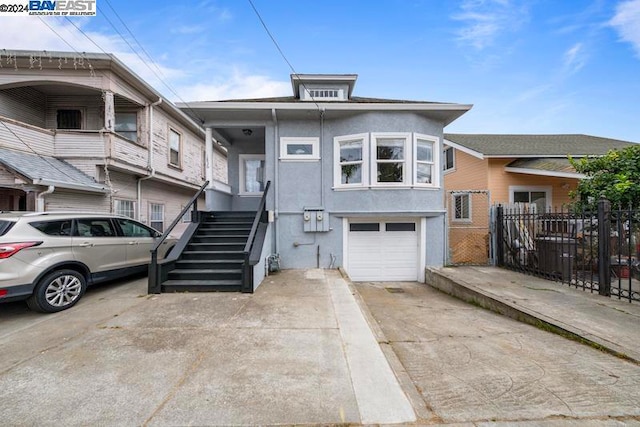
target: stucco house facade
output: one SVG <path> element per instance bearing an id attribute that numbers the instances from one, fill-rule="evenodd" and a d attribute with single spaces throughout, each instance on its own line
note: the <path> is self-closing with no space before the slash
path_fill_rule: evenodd
<path id="1" fill-rule="evenodd" d="M 344 267 L 353 280 L 424 280 L 424 266 L 441 266 L 445 259 L 445 232 L 446 222 L 441 158 L 444 127 L 469 110 L 471 105 L 367 98 L 353 96 L 357 75 L 304 74 L 291 76 L 293 95 L 288 97 L 202 102 L 179 105 L 186 114 L 196 114 L 204 120 L 208 145 L 222 144 L 228 151 L 228 184 L 212 182 L 205 195 L 209 211 L 255 211 L 267 182 L 272 183 L 266 198 L 269 220 L 268 253 L 280 255 L 280 268 L 313 268 Z"/>
<path id="2" fill-rule="evenodd" d="M 205 133 L 199 122 L 189 117 L 134 73 L 113 55 L 95 53 L 4 51 L 0 57 L 0 187 L 0 210 L 29 210 L 34 211 L 73 210 L 120 213 L 140 220 L 162 231 L 179 213 L 182 207 L 207 178 L 226 180 L 226 154 L 220 146 L 212 146 L 209 153 L 205 153 Z"/>
<path id="3" fill-rule="evenodd" d="M 622 149 L 634 143 L 630 142 L 579 134 L 539 135 L 475 134 L 448 134 L 444 134 L 443 166 L 448 218 L 449 262 L 456 264 L 473 263 L 484 263 L 488 262 L 489 234 L 489 207 L 494 204 L 510 205 L 523 204 L 540 212 L 565 206 L 571 202 L 570 193 L 584 176 L 576 172 L 568 160 L 568 155 L 577 158 L 603 155 L 612 149 Z"/>

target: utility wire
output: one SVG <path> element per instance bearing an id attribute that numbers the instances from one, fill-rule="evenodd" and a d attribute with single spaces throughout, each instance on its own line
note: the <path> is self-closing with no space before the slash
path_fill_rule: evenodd
<path id="1" fill-rule="evenodd" d="M 248 0 L 248 1 L 258 18 L 269 37 L 286 63 L 287 63 L 292 72 L 294 76 L 300 80 L 300 83 L 307 92 L 318 109 L 318 111 L 322 112 L 322 110 L 311 93 L 307 88 L 303 81 L 300 79 L 299 75 L 296 71 L 293 66 L 287 58 L 269 29 L 254 4 L 252 0 Z"/>
<path id="2" fill-rule="evenodd" d="M 189 105 L 151 66 L 148 63 L 129 42 L 99 6 L 96 8 L 107 21 L 120 37 L 129 47 L 131 50 L 142 62 L 158 79 L 164 86 L 168 88 L 170 92 L 174 94 L 182 103 L 184 103 L 187 107 L 202 124 L 204 121 Z M 151 62 L 155 65 L 155 63 L 151 58 Z"/>

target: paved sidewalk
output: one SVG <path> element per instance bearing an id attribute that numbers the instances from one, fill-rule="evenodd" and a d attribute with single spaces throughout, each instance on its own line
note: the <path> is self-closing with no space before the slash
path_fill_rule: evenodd
<path id="1" fill-rule="evenodd" d="M 631 303 L 594 294 L 551 281 L 495 267 L 482 267 L 464 266 L 428 270 L 426 283 L 449 294 L 519 320 L 538 326 L 543 326 L 564 334 L 569 334 L 619 355 L 640 363 L 640 303 Z"/>

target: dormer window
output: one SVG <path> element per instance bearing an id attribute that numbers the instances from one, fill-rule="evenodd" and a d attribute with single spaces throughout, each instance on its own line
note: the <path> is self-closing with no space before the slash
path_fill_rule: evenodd
<path id="1" fill-rule="evenodd" d="M 304 90 L 304 100 L 310 101 L 319 100 L 324 100 L 341 101 L 345 100 L 344 91 L 343 89 L 331 88 L 308 88 Z"/>
<path id="2" fill-rule="evenodd" d="M 313 98 L 338 98 L 339 96 L 339 92 L 341 91 L 334 89 L 312 89 L 308 91 Z"/>
<path id="3" fill-rule="evenodd" d="M 357 78 L 356 74 L 291 74 L 291 80 L 294 96 L 301 101 L 310 102 L 318 101 L 345 102 L 349 101 Z"/>

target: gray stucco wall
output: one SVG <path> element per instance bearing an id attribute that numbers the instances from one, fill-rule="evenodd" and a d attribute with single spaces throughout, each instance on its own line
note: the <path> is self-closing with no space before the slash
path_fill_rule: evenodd
<path id="1" fill-rule="evenodd" d="M 322 132 L 320 161 L 303 162 L 279 161 L 278 246 L 284 268 L 329 267 L 332 255 L 336 257 L 336 266 L 342 265 L 343 237 L 342 217 L 358 217 L 362 216 L 428 218 L 425 231 L 427 244 L 426 264 L 433 266 L 442 265 L 444 258 L 444 217 L 440 212 L 444 210 L 443 193 L 442 189 L 368 189 L 341 191 L 332 189 L 334 182 L 333 137 L 345 135 L 376 132 L 417 132 L 442 138 L 442 125 L 415 114 L 403 113 L 365 113 L 337 120 L 325 120 Z M 324 233 L 303 233 L 302 211 L 304 207 L 323 206 L 330 216 L 331 231 Z M 320 118 L 312 121 L 292 121 L 280 120 L 279 125 L 279 137 L 321 137 Z M 267 162 L 272 164 L 275 159 L 274 145 L 267 144 Z M 269 175 L 269 179 L 273 180 L 273 175 Z"/>
<path id="2" fill-rule="evenodd" d="M 228 148 L 229 182 L 233 196 L 231 204 L 233 210 L 252 210 L 258 205 L 259 197 L 238 197 L 239 183 L 239 154 L 266 154 L 265 178 L 273 182 L 266 206 L 270 210 L 276 210 L 275 193 L 278 189 L 277 222 L 273 228 L 273 250 L 281 254 L 281 268 L 327 268 L 335 256 L 335 267 L 343 265 L 343 218 L 371 217 L 380 218 L 399 217 L 416 219 L 426 218 L 426 228 L 421 232 L 425 235 L 427 248 L 425 262 L 427 266 L 439 266 L 443 264 L 445 253 L 444 199 L 442 189 L 391 189 L 333 190 L 334 170 L 334 137 L 361 133 L 382 132 L 403 132 L 420 133 L 438 137 L 442 143 L 443 124 L 413 113 L 391 112 L 352 114 L 345 118 L 325 120 L 322 127 L 319 112 L 307 120 L 289 120 L 278 118 L 277 138 L 273 122 L 265 124 L 265 142 L 263 146 L 236 141 Z M 319 137 L 320 141 L 321 161 L 279 161 L 279 139 L 283 137 Z M 323 206 L 330 219 L 330 232 L 304 233 L 303 228 L 303 208 Z M 436 168 L 442 185 L 442 173 L 439 164 Z M 278 184 L 274 186 L 276 179 L 276 161 L 278 165 Z M 441 146 L 435 149 L 441 151 Z"/>

